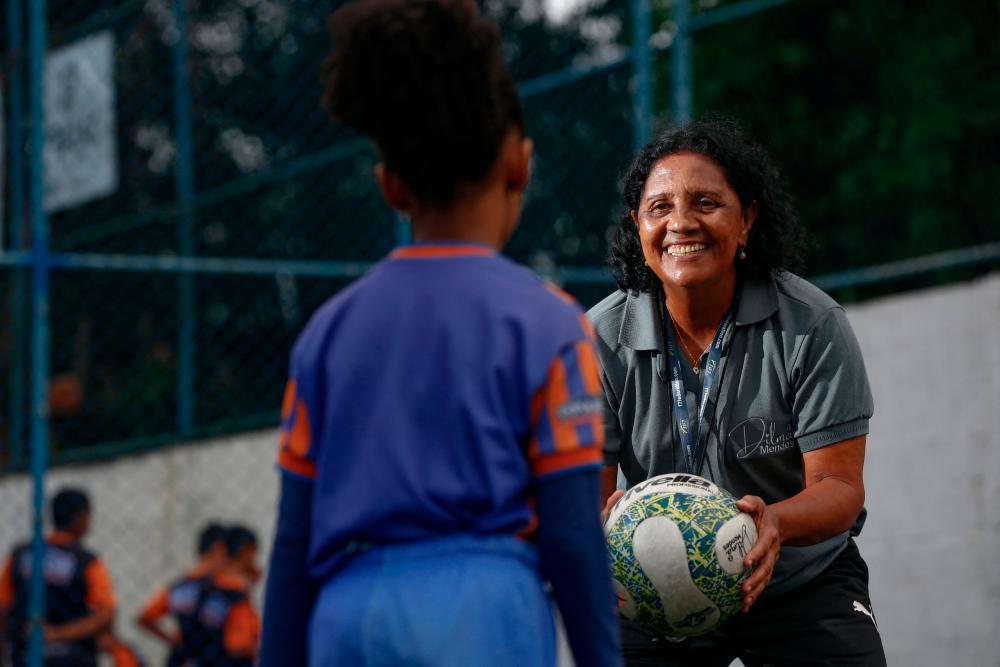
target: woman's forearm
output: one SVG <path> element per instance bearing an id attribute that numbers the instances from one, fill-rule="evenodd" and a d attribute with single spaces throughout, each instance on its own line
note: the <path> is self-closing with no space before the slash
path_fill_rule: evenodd
<path id="1" fill-rule="evenodd" d="M 864 490 L 844 480 L 833 477 L 829 477 L 807 487 L 799 494 L 770 506 L 778 517 L 782 545 L 803 546 L 818 543 L 848 530 L 855 522 L 864 502 Z"/>
<path id="2" fill-rule="evenodd" d="M 865 496 L 863 473 L 866 437 L 859 436 L 808 452 L 803 457 L 804 490 L 792 497 L 769 506 L 778 519 L 782 544 L 797 546 L 814 544 L 844 532 L 854 524 L 864 504 Z"/>

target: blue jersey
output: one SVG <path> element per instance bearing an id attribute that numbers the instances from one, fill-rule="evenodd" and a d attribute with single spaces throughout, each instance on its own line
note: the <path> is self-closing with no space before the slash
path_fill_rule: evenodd
<path id="1" fill-rule="evenodd" d="M 589 324 L 577 302 L 484 245 L 421 244 L 400 248 L 317 311 L 293 348 L 283 410 L 279 464 L 286 472 L 314 479 L 309 558 L 312 576 L 327 579 L 350 554 L 367 544 L 384 544 L 458 534 L 484 535 L 529 534 L 533 528 L 532 489 L 536 478 L 601 463 L 601 388 Z"/>

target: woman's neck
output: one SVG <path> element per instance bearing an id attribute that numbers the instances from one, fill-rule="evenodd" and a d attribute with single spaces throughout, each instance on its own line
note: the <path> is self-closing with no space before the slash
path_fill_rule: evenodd
<path id="1" fill-rule="evenodd" d="M 703 349 L 710 344 L 723 318 L 733 303 L 736 281 L 735 274 L 724 279 L 711 284 L 694 287 L 664 286 L 666 305 L 671 319 L 683 335 Z"/>

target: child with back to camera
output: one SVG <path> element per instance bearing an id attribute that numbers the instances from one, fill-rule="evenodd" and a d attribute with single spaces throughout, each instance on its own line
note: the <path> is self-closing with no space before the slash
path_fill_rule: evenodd
<path id="1" fill-rule="evenodd" d="M 43 652 L 45 667 L 98 667 L 99 641 L 113 625 L 118 600 L 107 567 L 101 557 L 84 546 L 82 540 L 90 530 L 92 515 L 90 495 L 80 488 L 64 488 L 55 494 L 50 503 L 53 531 L 46 536 L 42 570 L 45 583 L 45 615 L 43 619 Z M 28 664 L 31 623 L 30 590 L 32 567 L 32 546 L 30 542 L 16 546 L 0 572 L 0 665 L 6 643 L 13 667 L 24 667 Z"/>
<path id="2" fill-rule="evenodd" d="M 411 220 L 414 243 L 400 248 L 316 311 L 293 349 L 283 411 L 280 451 L 281 499 L 266 592 L 261 666 L 308 665 L 555 665 L 554 624 L 542 580 L 549 580 L 578 666 L 620 664 L 614 604 L 599 513 L 599 473 L 602 439 L 600 385 L 589 326 L 578 304 L 499 254 L 518 222 L 532 152 L 513 81 L 500 55 L 498 29 L 482 18 L 472 0 L 378 0 L 349 4 L 331 16 L 332 50 L 323 67 L 324 104 L 333 117 L 372 137 L 382 160 L 375 171 L 384 199 Z"/>

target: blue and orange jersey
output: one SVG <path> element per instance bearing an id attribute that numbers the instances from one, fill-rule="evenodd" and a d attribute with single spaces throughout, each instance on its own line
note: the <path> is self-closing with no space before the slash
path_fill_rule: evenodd
<path id="1" fill-rule="evenodd" d="M 56 625 L 66 624 L 83 618 L 95 611 L 113 611 L 117 604 L 109 572 L 100 557 L 82 547 L 70 533 L 55 531 L 46 537 L 46 546 L 43 562 L 43 576 L 46 592 L 46 623 Z M 19 663 L 26 648 L 27 637 L 24 631 L 28 617 L 28 591 L 32 567 L 31 545 L 25 544 L 15 548 L 0 573 L 0 609 L 8 609 L 9 619 L 7 631 L 15 663 Z M 92 656 L 96 654 L 96 641 L 92 638 L 66 643 L 77 655 Z"/>
<path id="2" fill-rule="evenodd" d="M 154 623 L 169 615 L 174 617 L 178 624 L 177 643 L 171 654 L 170 665 L 181 665 L 194 658 L 201 660 L 198 664 L 228 667 L 251 662 L 259 644 L 260 626 L 259 616 L 249 597 L 250 582 L 245 578 L 226 571 L 213 571 L 202 565 L 193 568 L 183 577 L 171 585 L 158 590 L 145 606 L 140 614 L 141 621 Z"/>
<path id="3" fill-rule="evenodd" d="M 204 563 L 198 563 L 187 571 L 181 579 L 158 589 L 147 601 L 141 610 L 139 616 L 140 622 L 156 623 L 165 617 L 172 615 L 180 615 L 187 612 L 196 605 L 200 589 L 200 581 L 214 573 Z"/>
<path id="4" fill-rule="evenodd" d="M 43 567 L 46 584 L 58 593 L 64 591 L 67 598 L 74 598 L 72 602 L 67 601 L 66 605 L 95 610 L 101 609 L 114 610 L 117 604 L 110 575 L 102 559 L 78 545 L 72 536 L 65 532 L 55 531 L 46 537 L 46 544 L 51 548 L 47 549 Z M 0 608 L 10 608 L 14 606 L 20 585 L 30 579 L 31 567 L 30 545 L 24 545 L 15 549 L 0 571 Z M 78 582 L 80 592 L 67 592 Z"/>
<path id="5" fill-rule="evenodd" d="M 580 307 L 570 296 L 544 284 L 537 276 L 485 246 L 458 244 L 420 244 L 401 248 L 319 309 L 298 339 L 290 358 L 290 375 L 283 402 L 279 464 L 286 472 L 314 479 L 309 566 L 314 577 L 326 579 L 358 545 L 390 543 L 456 534 L 526 534 L 533 527 L 532 492 L 535 479 L 601 463 L 602 436 L 600 383 L 590 328 Z"/>
<path id="6" fill-rule="evenodd" d="M 258 649 L 260 634 L 260 618 L 249 597 L 249 585 L 245 578 L 226 572 L 219 572 L 211 577 L 210 583 L 199 609 L 198 620 L 202 628 L 222 643 L 222 654 L 226 657 L 225 666 L 250 665 Z"/>

